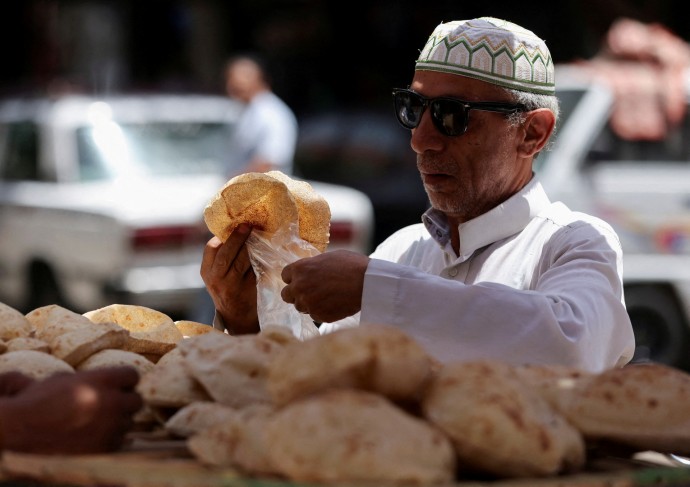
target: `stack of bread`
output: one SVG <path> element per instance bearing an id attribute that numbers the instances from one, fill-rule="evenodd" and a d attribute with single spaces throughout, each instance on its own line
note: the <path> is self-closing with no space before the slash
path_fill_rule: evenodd
<path id="1" fill-rule="evenodd" d="M 685 410 L 690 397 L 690 373 L 659 364 L 632 365 L 595 374 L 557 365 L 512 365 L 490 360 L 441 364 L 432 359 L 415 340 L 396 328 L 382 325 L 349 328 L 301 341 L 283 328 L 270 326 L 255 335 L 229 336 L 201 323 L 174 321 L 158 311 L 137 306 L 116 304 L 81 315 L 55 305 L 39 308 L 24 315 L 0 302 L 0 372 L 18 370 L 38 379 L 57 373 L 111 365 L 135 366 L 141 375 L 138 390 L 146 403 L 138 415 L 138 427 L 185 441 L 191 455 L 209 467 L 232 468 L 247 476 L 279 478 L 302 482 L 379 482 L 436 484 L 479 475 L 501 478 L 528 478 L 553 476 L 582 470 L 595 446 L 605 444 L 621 446 L 630 452 L 651 450 L 682 455 L 690 455 L 690 417 Z"/>

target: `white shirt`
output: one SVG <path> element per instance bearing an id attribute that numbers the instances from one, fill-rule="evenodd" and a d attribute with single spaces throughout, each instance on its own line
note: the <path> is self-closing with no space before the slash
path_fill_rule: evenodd
<path id="1" fill-rule="evenodd" d="M 460 256 L 453 251 L 445 216 L 434 210 L 426 211 L 422 223 L 401 229 L 382 243 L 374 252 L 365 275 L 359 323 L 383 323 L 393 325 L 412 335 L 435 357 L 443 362 L 479 359 L 498 359 L 512 363 L 550 363 L 574 366 L 596 372 L 627 363 L 634 353 L 634 334 L 624 304 L 622 282 L 622 251 L 616 234 L 608 224 L 598 218 L 569 210 L 563 203 L 551 203 L 535 176 L 523 190 L 489 212 L 459 226 Z M 357 323 L 346 319 L 339 322 L 321 325 L 321 334 Z"/>
<path id="2" fill-rule="evenodd" d="M 229 175 L 233 176 L 245 171 L 246 165 L 253 159 L 257 157 L 270 162 L 286 174 L 291 174 L 293 169 L 293 160 L 298 133 L 298 123 L 293 112 L 280 98 L 270 91 L 266 91 L 255 96 L 243 111 L 231 137 L 231 151 L 229 155 Z"/>

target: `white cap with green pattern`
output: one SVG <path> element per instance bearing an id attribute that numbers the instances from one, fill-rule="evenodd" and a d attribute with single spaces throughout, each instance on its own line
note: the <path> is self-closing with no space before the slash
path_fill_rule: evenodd
<path id="1" fill-rule="evenodd" d="M 550 53 L 544 41 L 528 30 L 508 21 L 489 17 L 483 17 L 479 19 L 455 21 L 439 24 L 431 35 L 416 62 L 415 70 L 428 70 L 446 72 L 474 78 L 508 88 L 534 93 L 551 95 L 555 94 L 554 66 Z"/>

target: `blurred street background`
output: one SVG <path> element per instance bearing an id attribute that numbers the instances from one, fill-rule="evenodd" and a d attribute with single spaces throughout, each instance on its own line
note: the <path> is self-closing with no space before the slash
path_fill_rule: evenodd
<path id="1" fill-rule="evenodd" d="M 221 67 L 225 58 L 236 51 L 255 50 L 267 57 L 272 70 L 276 92 L 292 106 L 298 116 L 314 110 L 379 105 L 389 107 L 391 87 L 407 85 L 411 77 L 414 59 L 435 26 L 441 21 L 488 15 L 508 19 L 536 32 L 546 40 L 557 63 L 595 55 L 609 26 L 618 17 L 628 17 L 647 23 L 660 23 L 686 40 L 690 35 L 690 26 L 683 12 L 681 0 L 644 1 L 640 0 L 594 0 L 461 2 L 444 0 L 425 2 L 378 0 L 354 3 L 320 0 L 119 0 L 19 0 L 1 4 L 0 16 L 0 96 L 80 89 L 99 94 L 128 91 L 183 91 L 222 92 Z"/>
<path id="2" fill-rule="evenodd" d="M 293 109 L 299 125 L 293 174 L 313 183 L 331 206 L 330 249 L 343 248 L 367 253 L 398 228 L 418 222 L 428 203 L 409 144 L 409 131 L 400 127 L 392 111 L 391 89 L 409 85 L 419 51 L 439 22 L 488 16 L 514 21 L 546 40 L 554 60 L 561 115 L 555 137 L 534 166 L 551 198 L 607 220 L 617 232 L 623 246 L 625 299 L 637 338 L 637 361 L 652 360 L 690 369 L 690 59 L 690 29 L 681 0 L 550 0 L 477 2 L 372 0 L 364 2 L 313 0 L 13 0 L 0 6 L 0 301 L 25 311 L 52 303 L 83 312 L 114 303 L 136 303 L 185 319 L 210 320 L 212 315 L 199 273 L 203 245 L 210 236 L 201 216 L 210 196 L 227 181 L 227 155 L 240 152 L 232 138 L 241 108 L 224 93 L 223 67 L 229 56 L 250 51 L 265 59 L 275 93 Z M 211 313 L 199 319 L 198 308 Z"/>

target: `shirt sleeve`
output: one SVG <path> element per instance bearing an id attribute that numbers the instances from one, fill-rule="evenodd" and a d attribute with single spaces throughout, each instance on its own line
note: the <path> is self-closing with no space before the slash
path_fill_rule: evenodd
<path id="1" fill-rule="evenodd" d="M 570 238 L 567 242 L 554 243 L 541 264 L 545 270 L 536 273 L 528 289 L 520 289 L 494 282 L 480 282 L 469 284 L 426 273 L 413 267 L 375 258 L 371 260 L 365 276 L 360 323 L 390 323 L 413 335 L 433 355 L 443 362 L 479 359 L 496 359 L 514 363 L 558 363 L 595 371 L 625 364 L 632 358 L 634 343 L 631 324 L 622 300 L 622 281 L 619 270 L 622 265 L 622 253 L 617 243 L 604 236 L 597 238 Z"/>

